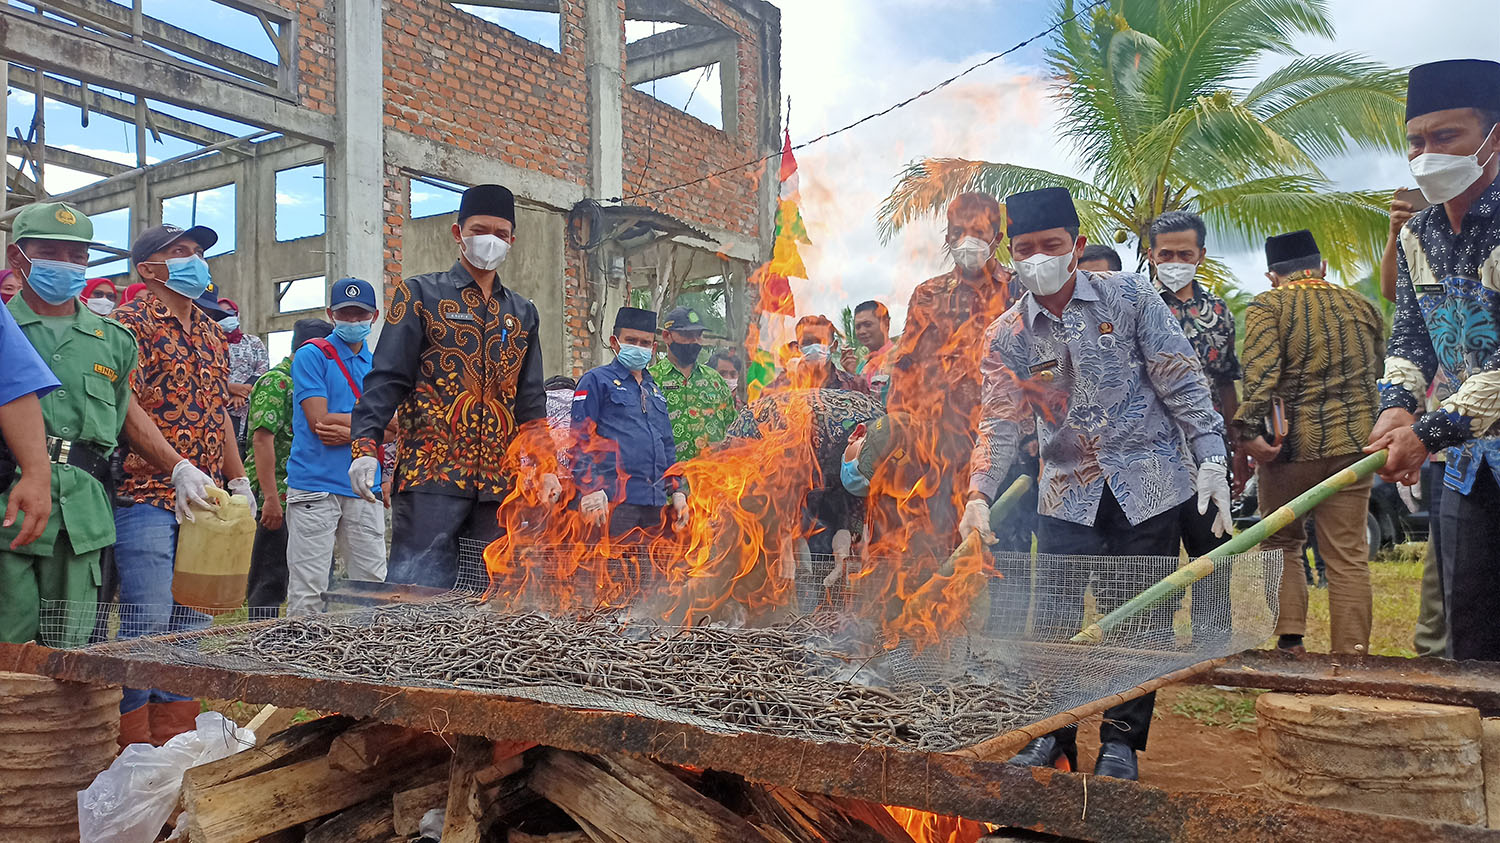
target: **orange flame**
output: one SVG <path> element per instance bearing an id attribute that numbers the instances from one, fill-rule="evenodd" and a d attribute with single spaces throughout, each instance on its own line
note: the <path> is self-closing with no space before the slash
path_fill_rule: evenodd
<path id="1" fill-rule="evenodd" d="M 885 806 L 887 810 L 907 832 L 915 843 L 975 843 L 989 831 L 990 827 L 986 824 L 957 817 L 944 816 L 914 809 L 891 806 Z"/>

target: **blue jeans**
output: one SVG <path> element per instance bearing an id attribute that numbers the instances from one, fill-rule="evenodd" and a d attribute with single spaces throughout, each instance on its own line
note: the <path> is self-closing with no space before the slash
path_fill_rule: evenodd
<path id="1" fill-rule="evenodd" d="M 175 604 L 171 593 L 178 529 L 173 512 L 145 504 L 116 509 L 114 514 L 117 533 L 116 554 L 119 582 L 119 597 L 121 624 L 119 637 L 123 639 L 170 632 L 207 628 L 212 620 L 210 615 Z M 124 688 L 120 710 L 123 715 L 146 704 L 187 700 L 193 698 L 155 689 Z"/>

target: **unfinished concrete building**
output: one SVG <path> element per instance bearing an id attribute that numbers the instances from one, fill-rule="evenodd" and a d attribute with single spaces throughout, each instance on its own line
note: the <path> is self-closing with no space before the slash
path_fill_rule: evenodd
<path id="1" fill-rule="evenodd" d="M 761 0 L 198 0 L 49 0 L 0 5 L 0 59 L 11 95 L 4 222 L 29 201 L 63 199 L 101 220 L 100 237 L 120 251 L 97 259 L 100 276 L 129 273 L 120 256 L 134 234 L 160 222 L 193 222 L 209 199 L 232 206 L 209 264 L 225 293 L 240 302 L 243 326 L 284 351 L 294 320 L 321 310 L 328 280 L 351 275 L 390 285 L 397 277 L 447 268 L 456 254 L 449 232 L 460 189 L 482 181 L 506 184 L 518 196 L 518 240 L 500 278 L 540 307 L 547 372 L 576 372 L 600 362 L 613 309 L 626 301 L 662 306 L 684 290 L 707 292 L 725 311 L 725 334 L 742 335 L 746 317 L 745 278 L 770 254 L 779 132 L 779 11 Z M 89 122 L 119 125 L 112 156 L 47 139 Z M 686 104 L 653 97 L 653 83 L 700 72 Z M 287 208 L 288 184 L 313 184 L 317 207 Z M 717 101 L 718 127 L 686 113 L 693 99 Z M 768 160 L 678 189 L 662 190 L 762 157 Z M 529 21 L 531 38 L 503 25 L 519 15 Z M 47 192 L 60 173 L 85 186 Z M 169 157 L 147 155 L 150 148 L 183 150 Z M 21 100 L 30 100 L 32 115 L 17 114 Z"/>

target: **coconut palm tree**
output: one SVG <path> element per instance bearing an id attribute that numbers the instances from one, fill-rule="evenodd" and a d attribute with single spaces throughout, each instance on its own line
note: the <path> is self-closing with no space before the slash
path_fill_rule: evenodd
<path id="1" fill-rule="evenodd" d="M 1297 35 L 1334 36 L 1324 0 L 1110 0 L 1061 27 L 1046 55 L 1062 112 L 1059 132 L 1073 149 L 1085 179 L 1020 165 L 937 157 L 908 165 L 878 212 L 879 233 L 886 239 L 918 217 L 938 213 L 958 192 L 981 191 L 1002 198 L 1014 192 L 1060 184 L 1073 192 L 1085 232 L 1093 241 L 1124 243 L 1135 237 L 1142 267 L 1149 222 L 1165 210 L 1187 209 L 1203 215 L 1219 253 L 1258 247 L 1267 235 L 1302 228 L 1313 230 L 1333 270 L 1347 274 L 1378 256 L 1388 228 L 1387 195 L 1377 192 L 1334 190 L 1316 160 L 1355 149 L 1403 152 L 1404 74 L 1351 53 L 1303 57 L 1292 46 Z M 1254 85 L 1246 84 L 1268 53 L 1291 59 Z M 1227 269 L 1214 262 L 1203 271 L 1211 283 L 1227 281 Z M 1056 12 L 1060 21 L 1074 15 L 1074 2 L 1065 0 Z"/>

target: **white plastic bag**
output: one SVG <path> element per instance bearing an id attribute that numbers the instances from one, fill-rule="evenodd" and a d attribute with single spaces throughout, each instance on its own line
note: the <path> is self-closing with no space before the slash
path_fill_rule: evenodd
<path id="1" fill-rule="evenodd" d="M 80 840 L 102 843 L 153 843 L 177 804 L 184 772 L 191 767 L 217 760 L 255 745 L 254 733 L 237 726 L 217 711 L 198 714 L 195 730 L 175 736 L 160 748 L 140 743 L 130 745 L 77 797 Z"/>

